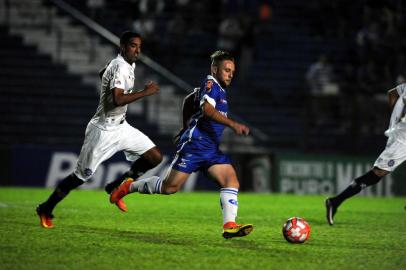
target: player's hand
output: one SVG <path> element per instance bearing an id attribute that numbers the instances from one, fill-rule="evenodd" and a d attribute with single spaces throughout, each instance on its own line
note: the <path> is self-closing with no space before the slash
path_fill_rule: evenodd
<path id="1" fill-rule="evenodd" d="M 151 81 L 146 84 L 145 85 L 144 90 L 142 90 L 146 93 L 145 94 L 149 96 L 150 95 L 156 94 L 159 90 L 159 85 L 156 83 Z"/>
<path id="2" fill-rule="evenodd" d="M 249 135 L 250 131 L 248 127 L 242 124 L 235 122 L 232 126 L 232 128 L 236 134 L 241 135 L 245 135 L 245 136 Z"/>

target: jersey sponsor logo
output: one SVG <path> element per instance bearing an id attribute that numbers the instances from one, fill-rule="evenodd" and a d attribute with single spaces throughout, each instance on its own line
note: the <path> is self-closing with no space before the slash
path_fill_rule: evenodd
<path id="1" fill-rule="evenodd" d="M 238 206 L 238 201 L 233 199 L 229 199 L 228 202 L 231 204 Z"/>
<path id="2" fill-rule="evenodd" d="M 186 168 L 187 166 L 186 162 L 190 160 L 188 160 L 183 158 L 181 158 L 181 162 L 177 165 L 180 167 Z"/>
<path id="3" fill-rule="evenodd" d="M 390 167 L 394 166 L 395 162 L 392 158 L 391 160 L 388 161 L 388 166 Z"/>

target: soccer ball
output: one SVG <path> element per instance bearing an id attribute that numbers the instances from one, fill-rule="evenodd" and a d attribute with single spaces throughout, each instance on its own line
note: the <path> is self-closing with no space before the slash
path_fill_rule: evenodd
<path id="1" fill-rule="evenodd" d="M 310 227 L 306 220 L 300 217 L 291 217 L 293 218 L 289 218 L 283 226 L 283 235 L 286 240 L 291 243 L 303 243 L 309 238 L 310 234 Z"/>

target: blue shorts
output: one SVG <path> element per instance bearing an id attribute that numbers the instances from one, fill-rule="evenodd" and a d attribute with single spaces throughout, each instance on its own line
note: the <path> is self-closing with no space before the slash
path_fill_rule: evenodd
<path id="1" fill-rule="evenodd" d="M 178 151 L 175 155 L 174 159 L 172 163 L 172 168 L 179 171 L 191 174 L 193 172 L 206 170 L 213 165 L 220 164 L 231 164 L 230 158 L 219 150 L 218 147 L 207 149 L 206 147 L 205 149 L 199 148 L 197 144 L 189 142 L 182 147 Z"/>

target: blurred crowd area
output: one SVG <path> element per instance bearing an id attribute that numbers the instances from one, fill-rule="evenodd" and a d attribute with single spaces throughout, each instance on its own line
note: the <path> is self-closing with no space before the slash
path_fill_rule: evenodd
<path id="1" fill-rule="evenodd" d="M 329 52 L 329 48 L 321 52 L 319 58 L 309 66 L 306 77 L 310 93 L 323 104 L 323 96 L 330 96 L 338 97 L 343 101 L 339 103 L 330 102 L 326 105 L 333 105 L 328 113 L 335 114 L 341 114 L 345 118 L 342 122 L 344 129 L 351 122 L 356 125 L 353 129 L 359 128 L 361 133 L 381 133 L 389 121 L 389 111 L 386 94 L 388 90 L 406 81 L 406 68 L 405 64 L 406 46 L 406 40 L 404 36 L 405 25 L 406 5 L 402 1 L 396 0 L 330 1 L 313 0 L 315 1 L 307 1 L 304 12 L 310 24 L 310 32 L 316 39 L 325 40 L 333 40 L 340 44 L 340 53 L 336 54 Z M 362 119 L 359 119 L 359 115 L 363 115 Z"/>
<path id="2" fill-rule="evenodd" d="M 339 55 L 340 59 L 335 59 L 335 55 L 328 55 L 329 47 L 320 53 L 327 54 L 333 66 L 335 79 L 340 85 L 343 92 L 353 93 L 355 88 L 359 92 L 370 94 L 380 93 L 395 83 L 402 83 L 406 78 L 405 55 L 406 45 L 403 33 L 406 27 L 405 14 L 406 5 L 399 0 L 364 0 L 356 1 L 346 0 L 334 1 L 310 0 L 292 7 L 295 15 L 304 20 L 303 25 L 307 25 L 311 34 L 317 39 L 324 40 L 328 39 L 337 40 L 343 45 L 344 55 Z M 112 30 L 118 35 L 123 28 L 133 30 L 142 34 L 146 41 L 145 52 L 165 58 L 179 53 L 183 39 L 190 34 L 211 33 L 217 36 L 217 47 L 229 50 L 239 57 L 242 49 L 255 41 L 258 35 L 272 33 L 272 22 L 273 12 L 278 12 L 279 1 L 265 0 L 224 0 L 220 1 L 212 0 L 195 1 L 187 0 L 119 0 L 114 6 L 106 0 L 98 0 L 76 1 L 67 1 L 86 4 L 88 14 L 97 21 L 104 22 L 111 12 L 110 7 L 126 6 L 117 28 Z M 299 2 L 290 0 L 291 3 Z"/>
<path id="3" fill-rule="evenodd" d="M 81 9 L 94 20 L 109 27 L 115 34 L 119 35 L 123 29 L 130 29 L 139 33 L 144 37 L 144 52 L 165 61 L 169 64 L 181 52 L 183 40 L 191 35 L 196 36 L 209 34 L 213 34 L 209 38 L 214 38 L 217 47 L 231 51 L 238 58 L 243 47 L 248 46 L 255 40 L 255 36 L 261 31 L 261 26 L 267 27 L 272 17 L 272 0 L 225 0 L 221 1 L 211 0 L 196 1 L 186 0 L 120 0 L 115 2 L 104 0 L 90 0 L 84 1 L 68 0 L 68 2 Z M 117 20 L 108 16 L 117 12 L 121 15 Z"/>
<path id="4" fill-rule="evenodd" d="M 405 17 L 406 5 L 398 0 L 388 0 L 382 1 L 374 0 L 352 1 L 343 0 L 339 1 L 307 1 L 306 12 L 311 23 L 312 33 L 319 39 L 339 39 L 345 46 L 344 59 L 333 59 L 333 68 L 337 74 L 336 78 L 343 92 L 353 93 L 358 92 L 369 95 L 380 94 L 382 90 L 391 88 L 395 84 L 404 82 L 406 74 L 405 58 L 406 46 L 406 40 L 403 34 L 405 30 Z"/>
<path id="5" fill-rule="evenodd" d="M 191 85 L 196 86 L 203 77 L 209 73 L 209 54 L 218 48 L 232 52 L 237 60 L 237 72 L 231 88 L 230 105 L 232 113 L 241 116 L 251 125 L 258 128 L 270 137 L 267 145 L 282 149 L 317 152 L 322 151 L 353 153 L 363 152 L 374 153 L 383 147 L 385 139 L 383 133 L 389 122 L 390 111 L 386 96 L 387 91 L 406 80 L 406 40 L 404 36 L 406 5 L 400 0 L 361 0 L 357 1 L 343 0 L 336 1 L 314 0 L 203 0 L 199 1 L 185 0 L 64 0 L 69 4 L 118 36 L 125 30 L 133 30 L 143 35 L 143 53 L 147 55 Z M 12 0 L 0 0 L 5 10 Z M 54 6 L 51 0 L 38 1 L 49 6 Z M 98 35 L 91 31 L 87 31 L 89 35 Z M 76 21 L 78 27 L 85 27 Z M 63 16 L 70 15 L 60 11 Z"/>
<path id="6" fill-rule="evenodd" d="M 145 52 L 160 60 L 163 65 L 171 67 L 176 60 L 186 53 L 182 42 L 190 35 L 200 39 L 201 48 L 209 38 L 211 46 L 231 51 L 240 63 L 239 67 L 242 77 L 239 81 L 242 87 L 247 86 L 248 76 L 256 71 L 252 61 L 259 61 L 262 56 L 258 42 L 264 41 L 262 35 L 268 35 L 272 39 L 274 34 L 273 24 L 290 23 L 305 30 L 317 42 L 331 41 L 336 44 L 331 49 L 328 45 L 312 52 L 312 62 L 302 62 L 306 69 L 297 80 L 304 81 L 305 89 L 296 90 L 306 96 L 309 128 L 322 128 L 329 117 L 342 124 L 337 127 L 338 132 L 345 132 L 359 128 L 365 133 L 381 133 L 388 117 L 386 108 L 374 111 L 375 106 L 384 106 L 386 91 L 406 80 L 406 69 L 405 65 L 406 45 L 403 33 L 405 29 L 405 5 L 399 0 L 369 0 L 353 1 L 349 0 L 331 1 L 316 0 L 302 1 L 290 0 L 283 4 L 279 1 L 265 0 L 225 0 L 221 1 L 159 0 L 121 0 L 122 4 L 128 8 L 122 18 L 125 27 L 141 33 L 146 38 Z M 87 4 L 94 19 L 103 21 L 102 17 L 107 15 L 109 11 L 103 8 L 107 1 L 101 0 L 88 0 Z M 291 7 L 291 12 L 285 14 L 296 18 L 283 18 L 282 8 Z M 208 51 L 201 50 L 201 58 L 207 57 Z M 122 25 L 114 31 L 122 29 Z M 269 98 L 273 94 L 269 90 Z M 199 42 L 192 44 L 199 46 Z M 270 43 L 269 50 L 273 47 Z"/>

